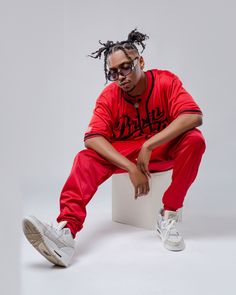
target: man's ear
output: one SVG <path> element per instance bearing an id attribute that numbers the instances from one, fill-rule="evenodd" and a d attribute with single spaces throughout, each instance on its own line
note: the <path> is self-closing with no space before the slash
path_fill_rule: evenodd
<path id="1" fill-rule="evenodd" d="M 140 67 L 143 71 L 145 64 L 144 60 L 142 56 L 140 56 L 140 61 L 139 59 L 140 63 Z"/>

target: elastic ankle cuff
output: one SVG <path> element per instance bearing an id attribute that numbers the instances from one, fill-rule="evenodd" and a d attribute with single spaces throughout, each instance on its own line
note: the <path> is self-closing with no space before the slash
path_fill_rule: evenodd
<path id="1" fill-rule="evenodd" d="M 173 211 L 177 211 L 181 209 L 182 208 L 184 207 L 175 208 L 164 205 L 164 207 L 163 205 L 164 210 Z"/>

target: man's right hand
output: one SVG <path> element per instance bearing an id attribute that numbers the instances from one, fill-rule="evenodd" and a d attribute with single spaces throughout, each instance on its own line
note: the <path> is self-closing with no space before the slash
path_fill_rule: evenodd
<path id="1" fill-rule="evenodd" d="M 128 171 L 130 179 L 134 187 L 135 191 L 135 199 L 136 199 L 141 196 L 148 194 L 149 190 L 150 190 L 148 177 L 134 164 L 130 170 Z"/>

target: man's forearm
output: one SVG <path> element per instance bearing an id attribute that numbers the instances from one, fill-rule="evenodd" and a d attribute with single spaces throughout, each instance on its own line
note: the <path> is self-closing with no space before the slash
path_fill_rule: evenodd
<path id="1" fill-rule="evenodd" d="M 94 150 L 99 154 L 112 163 L 120 168 L 121 168 L 129 172 L 133 167 L 134 169 L 135 164 L 122 155 L 111 145 L 109 141 L 107 141 L 104 137 L 100 136 L 97 136 L 86 140 L 85 143 L 86 148 L 90 148 Z"/>
<path id="2" fill-rule="evenodd" d="M 150 150 L 152 150 L 156 147 L 169 141 L 175 138 L 180 135 L 186 131 L 199 126 L 202 124 L 202 117 L 201 115 L 189 114 L 184 114 L 179 116 L 174 120 L 174 121 L 163 130 L 160 132 L 153 136 L 144 143 L 144 147 L 145 147 Z"/>
<path id="3" fill-rule="evenodd" d="M 168 126 L 163 130 L 157 134 L 153 136 L 144 143 L 144 146 L 150 150 L 153 150 L 154 148 L 171 140 L 188 130 L 201 125 L 202 124 L 202 120 L 200 115 L 190 114 L 185 114 L 178 117 Z M 135 164 L 119 153 L 104 137 L 100 136 L 95 136 L 97 137 L 90 138 L 85 141 L 86 148 L 90 148 L 94 150 L 99 154 L 112 163 L 117 166 L 127 171 L 129 171 L 134 168 Z"/>

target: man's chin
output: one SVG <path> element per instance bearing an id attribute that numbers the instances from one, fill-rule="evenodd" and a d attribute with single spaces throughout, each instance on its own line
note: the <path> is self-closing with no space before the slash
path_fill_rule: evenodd
<path id="1" fill-rule="evenodd" d="M 132 95 L 132 93 L 136 87 L 137 85 L 132 84 L 134 83 L 129 82 L 125 84 L 121 86 L 120 86 L 124 92 L 129 93 L 127 94 Z"/>
<path id="2" fill-rule="evenodd" d="M 130 90 L 133 86 L 129 83 L 131 82 L 128 82 L 126 83 L 125 84 L 120 86 L 125 92 L 131 91 Z"/>
<path id="3" fill-rule="evenodd" d="M 132 95 L 133 90 L 136 88 L 136 85 L 132 85 L 134 86 L 131 86 L 129 90 L 125 91 L 129 94 Z"/>

